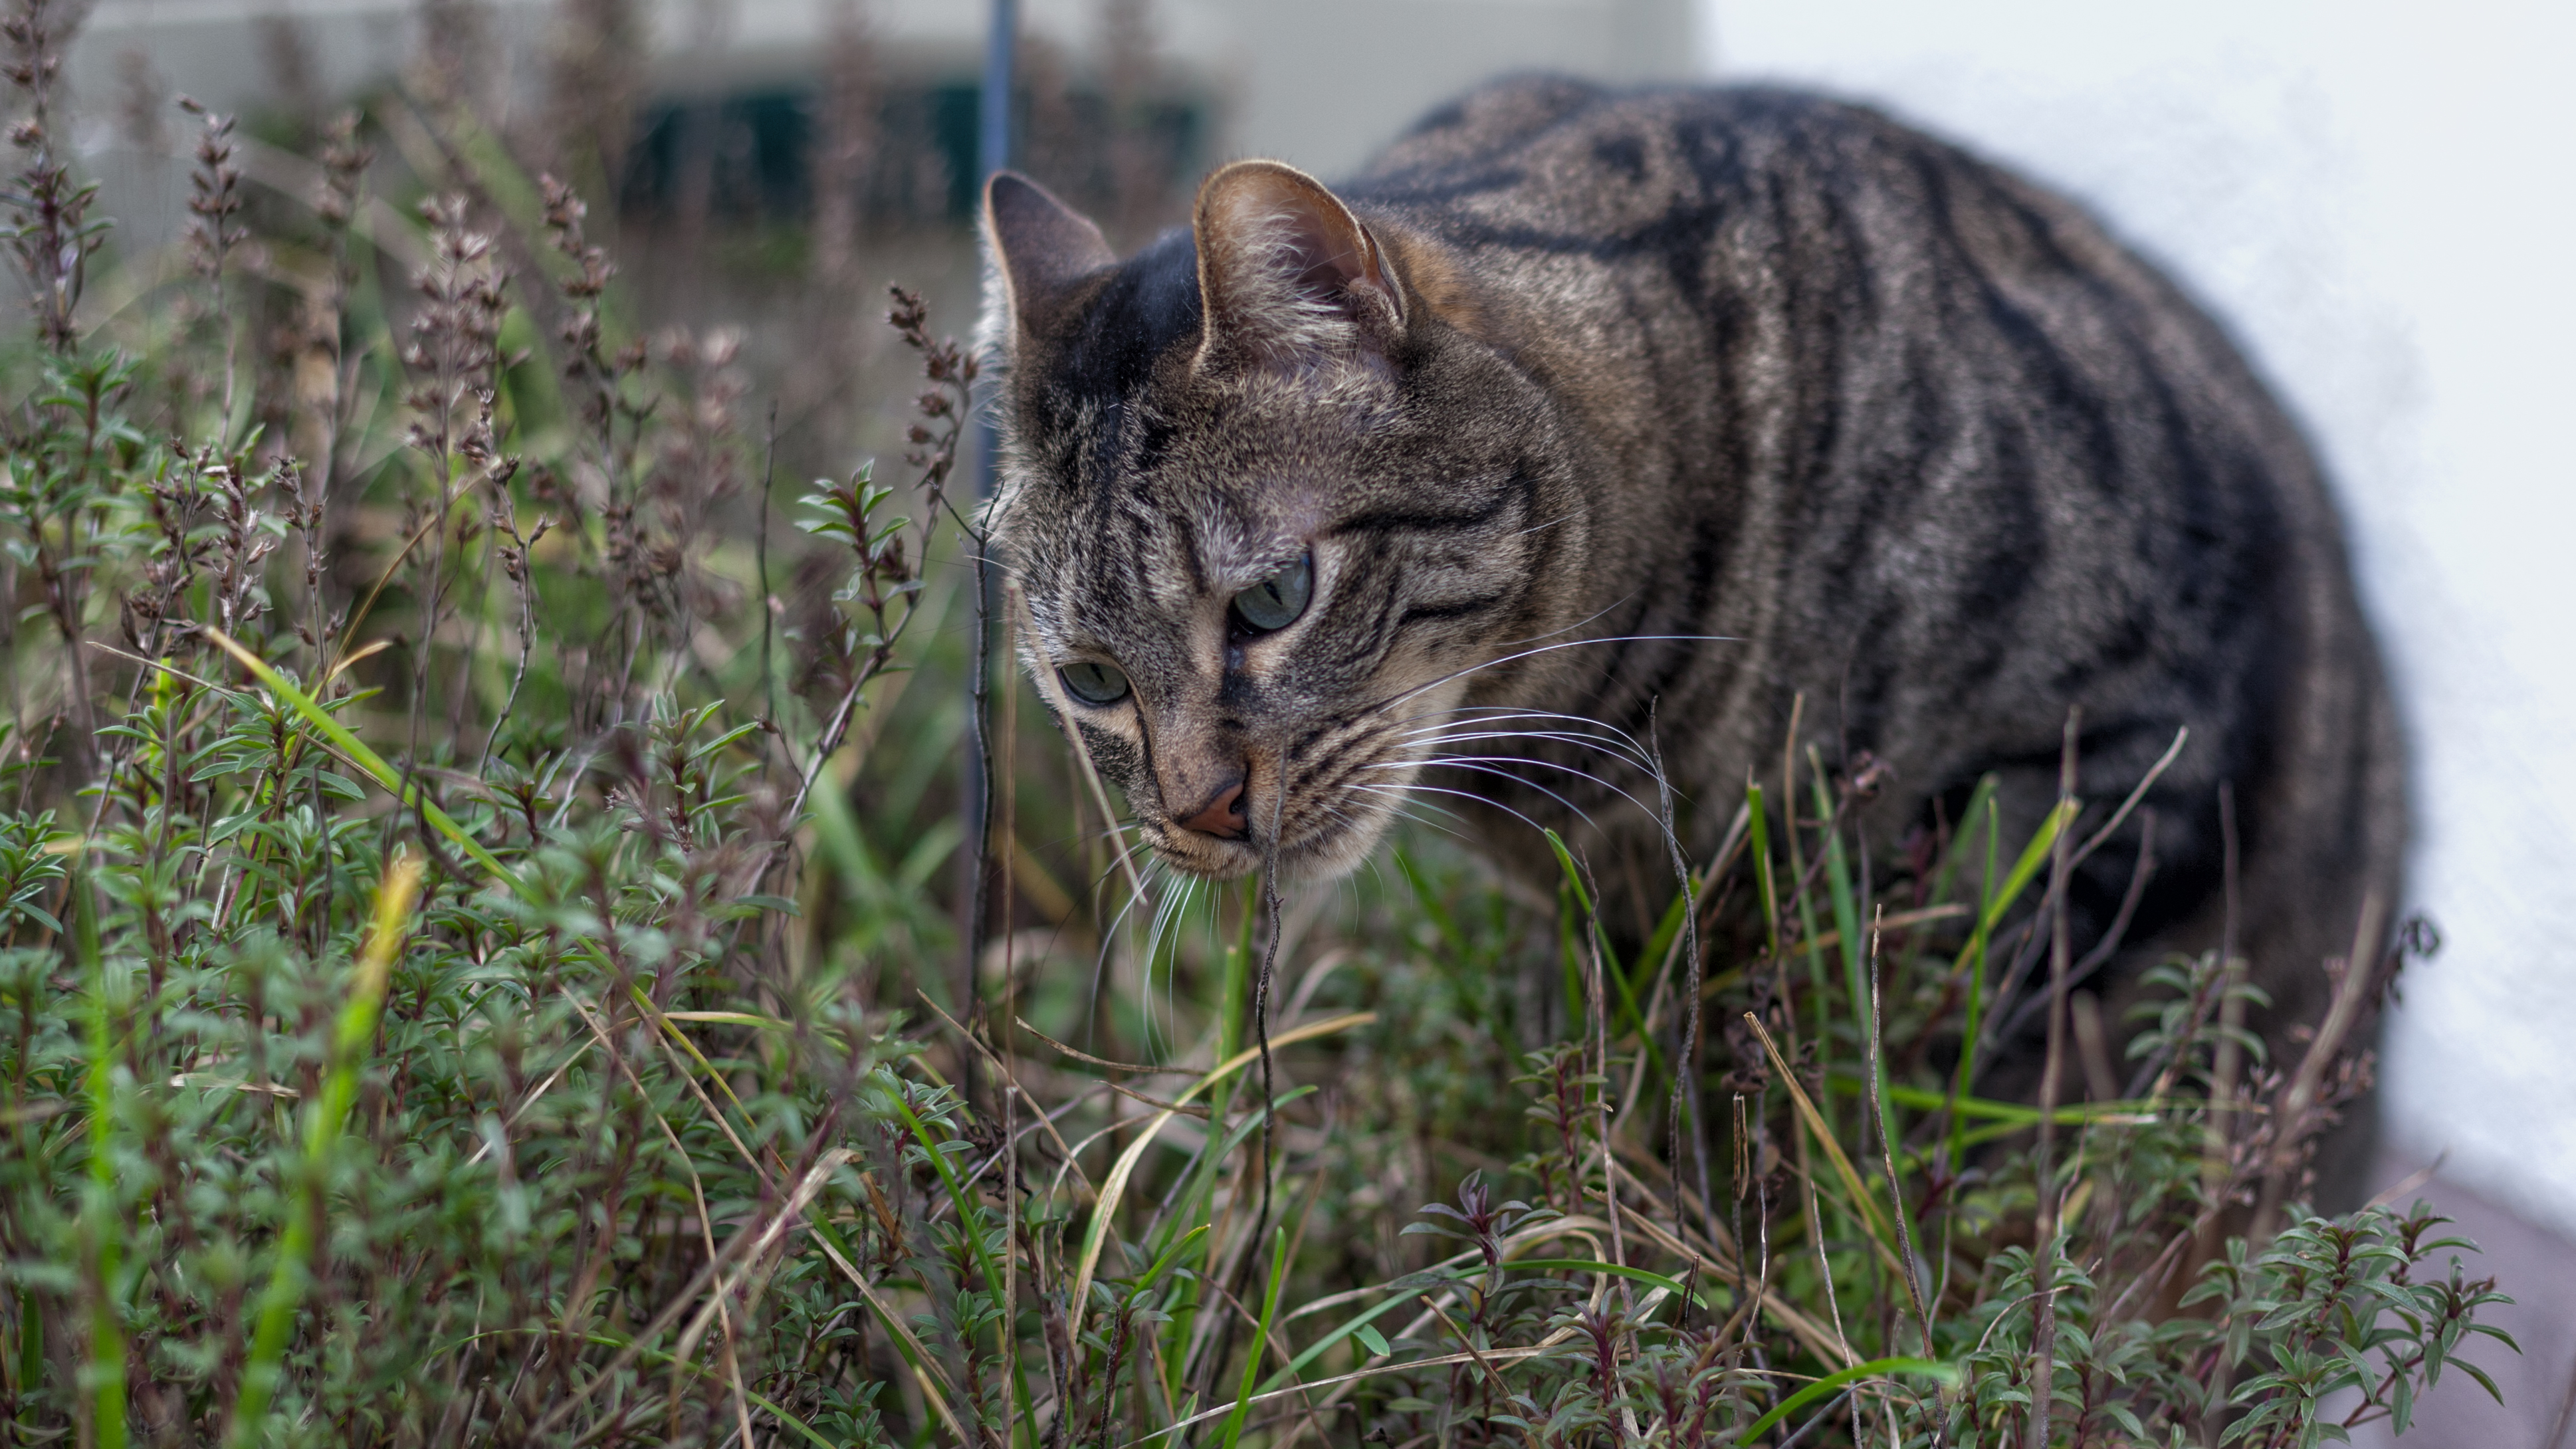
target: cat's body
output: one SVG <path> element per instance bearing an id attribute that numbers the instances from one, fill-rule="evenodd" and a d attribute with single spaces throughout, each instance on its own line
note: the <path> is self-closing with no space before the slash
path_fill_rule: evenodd
<path id="1" fill-rule="evenodd" d="M 2081 791 L 2099 820 L 2188 726 L 2190 741 L 2153 790 L 2156 870 L 2129 934 L 2141 953 L 2216 943 L 2222 875 L 2219 785 L 2232 783 L 2241 849 L 2240 937 L 2288 1020 L 2321 1010 L 2321 960 L 2348 939 L 2365 891 L 2393 891 L 2405 823 L 2400 750 L 2379 664 L 2347 575 L 2338 525 L 2306 444 L 2216 325 L 2073 206 L 1869 111 L 1774 91 L 1684 90 L 1616 96 L 1567 81 L 1492 86 L 1431 117 L 1338 194 L 1262 162 L 1221 171 L 1201 194 L 1196 225 L 1116 264 L 1094 232 L 1023 182 L 996 183 L 990 223 L 1008 293 L 997 315 L 1007 482 L 994 516 L 1027 595 L 1029 662 L 1167 857 L 1189 869 L 1238 874 L 1272 852 L 1294 873 L 1344 869 L 1371 845 L 1400 784 L 1459 791 L 1483 841 L 1543 876 L 1555 867 L 1514 813 L 1564 828 L 1589 814 L 1597 869 L 1658 904 L 1671 890 L 1653 820 L 1591 777 L 1653 800 L 1640 771 L 1560 736 L 1588 719 L 1661 744 L 1693 851 L 1711 850 L 1754 773 L 1775 780 L 1794 697 L 1804 694 L 1803 731 L 1837 767 L 1865 748 L 1894 771 L 1862 823 L 1884 845 L 1995 770 L 2017 840 L 2055 798 L 2062 726 L 2081 707 Z M 2089 862 L 2070 898 L 2082 934 L 2109 922 L 2137 860 L 2135 826 Z M 1546 762 L 1413 768 L 1428 754 Z"/>

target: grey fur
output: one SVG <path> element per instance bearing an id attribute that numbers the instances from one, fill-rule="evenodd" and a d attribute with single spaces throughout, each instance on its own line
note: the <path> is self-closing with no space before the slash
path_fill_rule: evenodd
<path id="1" fill-rule="evenodd" d="M 2158 866 L 2125 961 L 2214 944 L 2221 925 L 2218 787 L 2233 782 L 2242 844 L 2240 938 L 2277 1002 L 2266 1029 L 2322 1012 L 2321 959 L 2344 948 L 2365 890 L 2393 897 L 2405 824 L 2402 754 L 2375 647 L 2351 589 L 2335 512 L 2303 438 L 2215 323 L 2069 202 L 1868 110 L 1773 90 L 1668 90 L 1625 95 L 1541 78 L 1493 85 L 1433 115 L 1342 189 L 1343 220 L 1277 167 L 1219 173 L 1197 224 L 1120 263 L 1020 190 L 995 207 L 994 349 L 1006 479 L 992 516 L 1025 592 L 1027 665 L 1134 807 L 1147 838 L 1183 869 L 1234 875 L 1273 849 L 1293 872 L 1346 870 L 1371 846 L 1405 786 L 1458 790 L 1483 844 L 1542 882 L 1553 868 L 1522 816 L 1577 833 L 1614 889 L 1646 907 L 1671 891 L 1638 770 L 1561 738 L 1480 739 L 1455 751 L 1505 763 L 1420 769 L 1433 727 L 1488 711 L 1542 711 L 1645 736 L 1650 716 L 1682 795 L 1686 843 L 1706 851 L 1756 772 L 1774 778 L 1794 697 L 1830 761 L 1870 751 L 1895 772 L 1859 824 L 1881 846 L 1999 771 L 2011 830 L 2027 834 L 2052 800 L 2063 721 L 2082 709 L 2082 795 L 2106 808 L 2188 727 L 2192 742 L 2152 792 Z M 1227 598 L 1312 546 L 1316 603 L 1286 631 L 1229 642 Z M 2135 827 L 2091 862 L 2072 897 L 2080 931 L 2104 930 L 2135 862 Z M 1229 842 L 1173 826 L 1246 769 L 1251 835 Z M 1116 664 L 1135 692 L 1109 710 L 1070 701 L 1053 670 L 1073 657 Z"/>

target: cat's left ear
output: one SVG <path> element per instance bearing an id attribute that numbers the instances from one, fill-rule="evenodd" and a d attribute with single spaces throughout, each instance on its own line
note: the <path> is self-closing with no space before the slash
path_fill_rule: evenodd
<path id="1" fill-rule="evenodd" d="M 1217 171 L 1202 185 L 1195 204 L 1194 229 L 1204 316 L 1202 365 L 1256 364 L 1304 366 L 1334 355 L 1384 356 L 1401 337 L 1406 316 L 1402 291 L 1384 247 L 1336 195 L 1304 172 L 1274 161 L 1243 161 Z"/>

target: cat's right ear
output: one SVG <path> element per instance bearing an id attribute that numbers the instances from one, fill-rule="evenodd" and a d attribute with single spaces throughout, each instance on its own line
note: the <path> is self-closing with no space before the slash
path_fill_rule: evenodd
<path id="1" fill-rule="evenodd" d="M 986 186 L 984 213 L 986 235 L 998 264 L 1008 314 L 1019 331 L 1041 333 L 1081 279 L 1117 262 L 1098 225 L 1073 210 L 1036 183 L 1011 171 L 996 172 Z"/>
<path id="2" fill-rule="evenodd" d="M 1386 250 L 1363 222 L 1328 188 L 1303 172 L 1273 160 L 1236 161 L 1206 179 L 1195 202 L 1193 227 L 1204 316 L 1201 364 L 1222 367 L 1249 363 L 1300 368 L 1332 356 L 1383 358 L 1403 333 L 1405 302 Z"/>

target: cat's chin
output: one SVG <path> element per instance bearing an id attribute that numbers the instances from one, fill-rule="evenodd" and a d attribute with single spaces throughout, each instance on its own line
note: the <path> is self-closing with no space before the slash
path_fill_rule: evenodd
<path id="1" fill-rule="evenodd" d="M 1167 866 L 1191 876 L 1217 880 L 1239 879 L 1258 871 L 1262 860 L 1260 853 L 1247 844 L 1229 841 L 1195 841 L 1185 848 L 1176 847 L 1165 838 L 1152 841 L 1156 856 Z"/>

